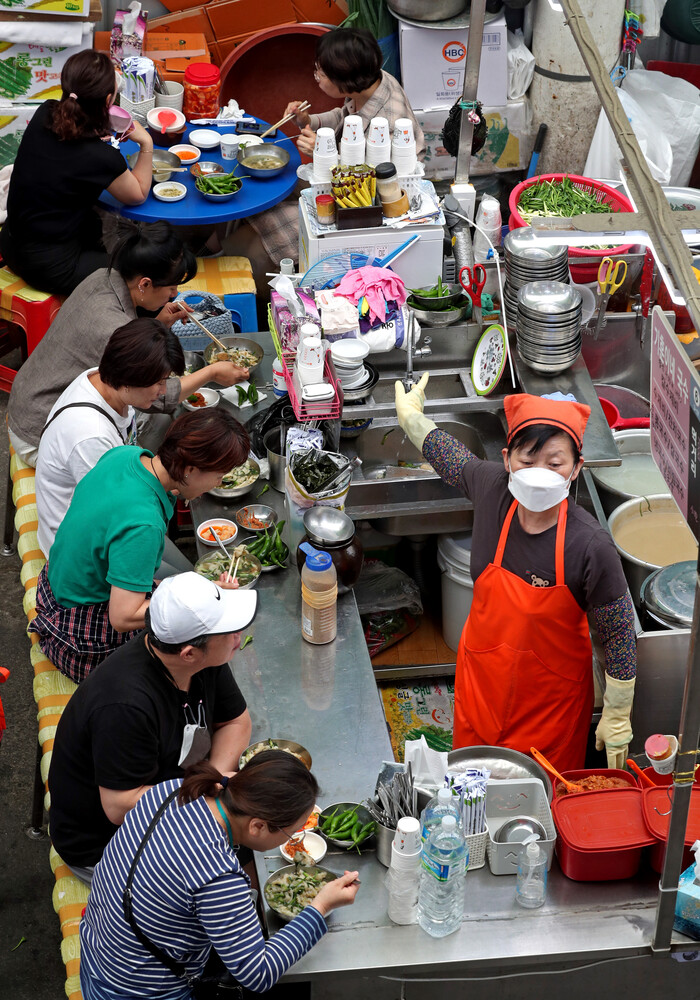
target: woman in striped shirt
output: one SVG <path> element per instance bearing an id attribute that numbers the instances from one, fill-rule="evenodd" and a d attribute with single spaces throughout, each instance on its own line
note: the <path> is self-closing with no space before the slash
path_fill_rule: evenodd
<path id="1" fill-rule="evenodd" d="M 251 898 L 249 879 L 240 866 L 236 853 L 241 845 L 263 852 L 282 845 L 308 818 L 319 790 L 315 779 L 300 761 L 286 752 L 270 750 L 257 755 L 229 780 L 205 760 L 189 768 L 183 780 L 172 780 L 156 785 L 141 797 L 107 847 L 95 871 L 91 894 L 80 928 L 81 952 L 81 986 L 84 1000 L 189 1000 L 194 994 L 188 980 L 201 976 L 213 947 L 230 974 L 247 989 L 264 993 L 327 932 L 325 917 L 332 909 L 352 903 L 358 889 L 357 872 L 349 872 L 323 887 L 311 904 L 266 942 Z M 131 890 L 133 919 L 140 932 L 170 959 L 185 966 L 180 979 L 141 943 L 124 914 L 123 899 L 129 873 L 146 832 L 159 808 L 172 792 L 177 793 L 160 816 L 135 865 Z"/>

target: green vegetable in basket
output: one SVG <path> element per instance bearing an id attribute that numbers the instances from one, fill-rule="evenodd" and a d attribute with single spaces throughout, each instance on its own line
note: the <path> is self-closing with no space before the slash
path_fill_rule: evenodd
<path id="1" fill-rule="evenodd" d="M 597 213 L 607 213 L 618 210 L 615 206 L 610 204 L 604 195 L 592 189 L 588 190 L 571 180 L 567 175 L 561 180 L 541 180 L 525 188 L 520 196 L 516 210 L 525 222 L 529 222 L 534 216 L 570 218 L 577 215 Z"/>

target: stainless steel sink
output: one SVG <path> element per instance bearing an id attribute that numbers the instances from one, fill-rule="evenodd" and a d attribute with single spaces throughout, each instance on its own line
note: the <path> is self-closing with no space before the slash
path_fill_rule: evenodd
<path id="1" fill-rule="evenodd" d="M 464 380 L 469 378 L 467 370 L 454 369 L 447 372 L 436 372 L 432 369 L 428 368 L 431 372 L 428 388 L 427 408 L 429 409 L 433 403 L 439 401 L 444 402 L 448 400 L 463 399 L 467 396 Z M 383 404 L 389 402 L 393 407 L 395 396 L 395 384 L 396 378 L 392 375 L 384 377 L 380 376 L 379 381 L 372 392 L 373 399 L 376 404 Z M 422 373 L 421 369 L 416 369 L 414 376 L 416 380 Z M 428 367 L 426 359 L 423 370 Z M 475 395 L 472 388 L 471 393 Z"/>
<path id="2" fill-rule="evenodd" d="M 352 457 L 358 457 L 363 464 L 355 469 L 345 510 L 353 518 L 381 519 L 381 529 L 391 534 L 429 534 L 468 529 L 472 524 L 472 506 L 456 488 L 446 485 L 430 467 L 398 426 L 395 418 L 378 417 L 358 439 L 341 442 L 341 451 Z M 486 412 L 440 414 L 435 417 L 436 424 L 460 441 L 481 458 L 498 460 L 505 441 L 504 426 L 498 414 Z"/>

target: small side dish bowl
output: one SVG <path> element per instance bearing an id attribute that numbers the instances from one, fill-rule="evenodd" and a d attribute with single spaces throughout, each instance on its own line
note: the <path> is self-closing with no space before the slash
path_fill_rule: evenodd
<path id="1" fill-rule="evenodd" d="M 177 144 L 170 147 L 170 152 L 177 155 L 182 165 L 192 165 L 198 162 L 201 156 L 201 150 L 197 147 L 190 144 Z"/>
<path id="2" fill-rule="evenodd" d="M 187 190 L 185 186 L 179 182 L 169 181 L 156 183 L 152 189 L 155 198 L 164 202 L 176 202 L 185 198 L 187 194 Z"/>
<path id="3" fill-rule="evenodd" d="M 225 518 L 211 518 L 200 523 L 197 529 L 197 535 L 199 540 L 204 544 L 211 547 L 219 548 L 219 543 L 211 537 L 212 532 L 217 529 L 216 533 L 226 547 L 234 542 L 238 533 L 238 527 L 235 522 Z"/>
<path id="4" fill-rule="evenodd" d="M 212 408 L 218 405 L 221 398 L 219 392 L 213 388 L 202 387 L 193 393 L 183 401 L 183 406 L 190 411 L 195 411 L 199 409 Z M 200 397 L 202 400 L 193 400 L 192 397 Z"/>
<path id="5" fill-rule="evenodd" d="M 220 174 L 224 173 L 224 166 L 213 161 L 201 161 L 195 162 L 190 169 L 191 176 L 197 177 L 215 174 Z"/>
<path id="6" fill-rule="evenodd" d="M 314 863 L 321 861 L 327 852 L 327 842 L 318 834 L 311 831 L 306 831 L 300 840 L 304 853 L 308 854 Z M 280 853 L 284 858 L 290 862 L 294 863 L 294 850 L 291 841 L 288 841 L 279 848 Z"/>
<path id="7" fill-rule="evenodd" d="M 298 757 L 310 771 L 312 759 L 308 750 L 302 745 L 294 741 L 282 738 L 269 738 L 258 741 L 248 746 L 243 752 L 239 760 L 239 770 L 242 770 L 249 761 L 258 753 L 267 750 L 280 750 L 289 752 Z"/>
<path id="8" fill-rule="evenodd" d="M 154 150 L 152 165 L 153 183 L 167 182 L 172 176 L 173 169 L 180 168 L 181 163 L 178 157 L 169 150 Z"/>
<path id="9" fill-rule="evenodd" d="M 357 818 L 363 827 L 372 821 L 372 817 L 366 808 L 359 803 L 351 802 L 341 802 L 330 805 L 323 809 L 319 818 L 318 831 L 322 833 L 325 839 L 337 846 L 347 849 L 353 848 L 355 845 L 351 839 L 339 839 L 325 833 L 322 828 L 325 823 L 331 818 L 332 814 L 338 815 L 350 809 L 355 809 Z M 370 838 L 369 836 L 361 843 L 366 843 Z"/>
<path id="10" fill-rule="evenodd" d="M 240 527 L 248 531 L 257 533 L 275 525 L 278 520 L 278 514 L 270 507 L 263 504 L 250 504 L 237 511 L 235 517 L 237 522 Z"/>
<path id="11" fill-rule="evenodd" d="M 196 129 L 190 132 L 189 139 L 192 144 L 203 150 L 210 150 L 218 148 L 220 143 L 220 136 L 216 131 L 209 129 Z"/>
<path id="12" fill-rule="evenodd" d="M 244 148 L 238 149 L 237 160 L 244 172 L 257 179 L 268 179 L 279 175 L 288 165 L 290 158 L 290 154 L 287 150 L 268 144 L 263 144 L 253 147 L 248 143 Z"/>
<path id="13" fill-rule="evenodd" d="M 161 115 L 168 123 L 165 127 L 165 133 L 177 132 L 186 126 L 186 118 L 182 111 L 174 108 L 160 107 L 149 109 L 146 116 L 148 125 L 162 135 L 163 123 L 161 120 Z"/>

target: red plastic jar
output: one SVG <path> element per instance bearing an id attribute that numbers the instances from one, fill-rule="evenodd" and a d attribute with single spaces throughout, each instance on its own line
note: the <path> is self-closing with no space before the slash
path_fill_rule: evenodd
<path id="1" fill-rule="evenodd" d="M 221 84 L 221 78 L 219 68 L 214 65 L 206 63 L 192 63 L 185 69 L 184 82 L 183 111 L 188 121 L 200 118 L 212 118 L 218 116 Z"/>

